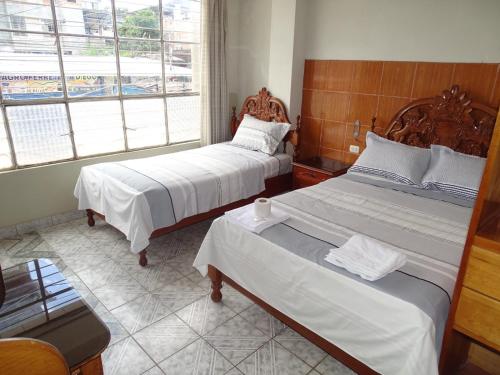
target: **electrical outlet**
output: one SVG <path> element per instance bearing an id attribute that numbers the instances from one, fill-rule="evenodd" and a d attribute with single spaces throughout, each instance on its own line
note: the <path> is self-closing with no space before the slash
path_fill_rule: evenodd
<path id="1" fill-rule="evenodd" d="M 358 145 L 350 145 L 349 150 L 350 153 L 360 154 L 359 153 L 360 150 Z"/>

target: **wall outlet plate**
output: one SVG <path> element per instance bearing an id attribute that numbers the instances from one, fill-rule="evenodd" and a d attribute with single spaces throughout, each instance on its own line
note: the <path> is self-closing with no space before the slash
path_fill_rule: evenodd
<path id="1" fill-rule="evenodd" d="M 350 145 L 349 148 L 349 152 L 352 153 L 359 154 L 360 149 L 358 145 Z"/>

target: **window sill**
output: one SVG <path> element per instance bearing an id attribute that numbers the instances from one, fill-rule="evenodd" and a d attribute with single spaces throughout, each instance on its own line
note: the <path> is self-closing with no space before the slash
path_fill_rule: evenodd
<path id="1" fill-rule="evenodd" d="M 0 171 L 0 178 L 10 174 L 25 173 L 29 173 L 34 170 L 58 168 L 69 168 L 76 167 L 80 168 L 86 165 L 108 162 L 119 161 L 156 156 L 164 154 L 177 152 L 201 147 L 200 146 L 200 140 L 195 140 L 167 145 L 147 148 L 124 152 L 93 156 L 84 157 L 76 159 L 56 162 L 47 164 L 30 166 Z"/>

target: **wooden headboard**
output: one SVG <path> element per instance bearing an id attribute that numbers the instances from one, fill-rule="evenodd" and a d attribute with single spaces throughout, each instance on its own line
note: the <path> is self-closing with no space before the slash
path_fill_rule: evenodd
<path id="1" fill-rule="evenodd" d="M 285 107 L 282 101 L 275 97 L 271 96 L 271 94 L 264 86 L 257 95 L 247 97 L 244 102 L 241 110 L 238 116 L 236 114 L 236 107 L 232 107 L 231 130 L 233 137 L 245 114 L 248 114 L 262 121 L 272 121 L 280 123 L 291 123 L 287 115 Z M 299 145 L 300 116 L 297 116 L 297 123 L 294 129 L 289 131 L 283 141 L 285 142 L 290 142 L 293 147 L 294 158 L 297 156 L 297 149 Z"/>
<path id="2" fill-rule="evenodd" d="M 444 145 L 462 153 L 486 157 L 493 132 L 497 113 L 495 109 L 483 104 L 475 102 L 469 98 L 466 92 L 460 92 L 458 85 L 453 85 L 451 89 L 443 91 L 441 95 L 435 97 L 416 100 L 403 107 L 393 118 L 390 122 L 385 133 L 385 138 L 410 145 L 428 148 L 432 144 Z"/>

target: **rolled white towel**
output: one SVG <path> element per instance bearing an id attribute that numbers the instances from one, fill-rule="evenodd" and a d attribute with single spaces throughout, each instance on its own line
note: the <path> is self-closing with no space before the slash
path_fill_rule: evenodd
<path id="1" fill-rule="evenodd" d="M 325 258 L 325 260 L 350 272 L 358 275 L 364 279 L 371 281 L 375 281 L 400 268 L 406 263 L 406 256 L 400 252 L 394 247 L 372 238 L 361 234 L 355 234 L 343 245 L 335 249 L 331 249 L 329 254 Z"/>
<path id="2" fill-rule="evenodd" d="M 290 216 L 273 206 L 270 214 L 267 218 L 258 220 L 255 219 L 254 203 L 226 212 L 225 217 L 230 221 L 241 226 L 250 231 L 256 233 L 260 233 L 264 230 L 288 219 Z"/>

